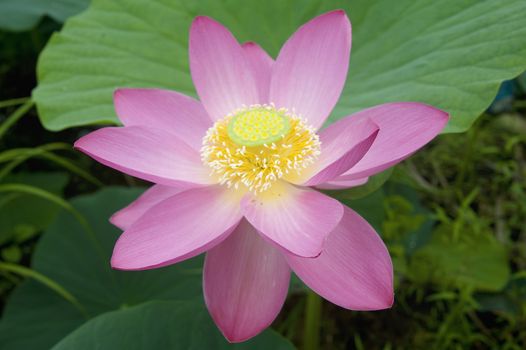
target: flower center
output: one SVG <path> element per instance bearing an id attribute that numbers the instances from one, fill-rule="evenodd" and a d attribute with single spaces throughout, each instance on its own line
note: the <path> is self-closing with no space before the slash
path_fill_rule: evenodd
<path id="1" fill-rule="evenodd" d="M 254 105 L 238 110 L 215 123 L 207 132 L 203 140 L 201 155 L 203 162 L 211 168 L 213 176 L 218 176 L 220 183 L 237 189 L 241 184 L 254 193 L 265 191 L 270 188 L 274 182 L 291 172 L 300 173 L 317 159 L 320 152 L 320 143 L 319 138 L 312 127 L 307 126 L 305 122 L 293 113 L 283 108 L 277 109 L 272 105 Z"/>
<path id="2" fill-rule="evenodd" d="M 240 111 L 232 117 L 228 124 L 228 136 L 235 142 L 240 145 L 253 147 L 272 143 L 277 141 L 284 137 L 290 130 L 289 118 L 284 110 L 277 110 L 269 106 L 260 106 L 262 107 L 253 106 L 255 107 Z"/>

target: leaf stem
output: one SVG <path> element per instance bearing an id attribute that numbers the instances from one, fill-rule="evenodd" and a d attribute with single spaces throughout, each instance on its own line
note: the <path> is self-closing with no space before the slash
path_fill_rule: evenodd
<path id="1" fill-rule="evenodd" d="M 46 159 L 74 173 L 95 185 L 99 187 L 103 186 L 102 182 L 67 158 L 60 156 L 50 151 L 72 151 L 71 145 L 64 143 L 50 143 L 44 145 L 32 148 L 21 148 L 11 149 L 0 153 L 0 163 L 10 161 L 10 163 L 0 170 L 0 181 L 20 164 L 33 157 L 38 157 Z"/>
<path id="2" fill-rule="evenodd" d="M 26 102 L 31 98 L 29 97 L 24 97 L 22 98 L 17 98 L 1 101 L 0 102 L 0 108 L 3 108 L 12 106 L 22 104 Z"/>
<path id="3" fill-rule="evenodd" d="M 87 319 L 88 315 L 85 309 L 78 301 L 75 297 L 62 286 L 56 282 L 44 275 L 32 269 L 20 265 L 9 263 L 4 262 L 0 262 L 0 271 L 5 271 L 14 273 L 25 277 L 32 278 L 38 281 L 46 286 L 51 289 L 73 305 L 74 305 Z"/>
<path id="4" fill-rule="evenodd" d="M 305 319 L 303 337 L 303 349 L 308 350 L 318 350 L 320 347 L 320 340 L 321 322 L 320 324 L 322 309 L 322 300 L 314 291 L 308 291 L 305 312 Z"/>
<path id="5" fill-rule="evenodd" d="M 17 192 L 36 196 L 47 200 L 55 204 L 69 212 L 78 222 L 82 227 L 90 240 L 92 241 L 100 256 L 104 258 L 105 256 L 104 250 L 97 239 L 95 233 L 88 222 L 82 214 L 78 211 L 66 200 L 52 193 L 37 187 L 22 184 L 12 183 L 7 183 L 5 184 L 0 184 L 0 193 L 5 192 Z"/>
<path id="6" fill-rule="evenodd" d="M 19 119 L 20 119 L 32 108 L 34 103 L 31 99 L 29 99 L 21 106 L 12 113 L 0 126 L 0 140 L 12 125 L 13 126 Z"/>

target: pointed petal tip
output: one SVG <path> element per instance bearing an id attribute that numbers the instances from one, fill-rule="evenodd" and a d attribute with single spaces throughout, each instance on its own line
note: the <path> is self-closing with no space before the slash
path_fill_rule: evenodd
<path id="1" fill-rule="evenodd" d="M 394 303 L 394 293 L 391 292 L 387 297 L 387 295 L 382 299 L 378 299 L 376 303 L 371 303 L 371 305 L 365 310 L 363 311 L 377 311 L 386 310 L 392 308 L 392 307 Z"/>
<path id="2" fill-rule="evenodd" d="M 204 15 L 200 15 L 195 17 L 191 23 L 190 27 L 189 34 L 190 41 L 192 41 L 193 33 L 202 31 L 206 28 L 210 26 L 222 26 L 221 24 L 212 18 Z M 190 44 L 190 50 L 192 46 Z"/>
<path id="3" fill-rule="evenodd" d="M 351 23 L 349 18 L 346 13 L 345 10 L 341 9 L 337 9 L 325 13 L 320 15 L 319 16 L 314 18 L 313 20 L 315 20 L 319 18 L 330 18 L 336 20 L 343 20 L 345 24 L 346 24 L 350 27 L 351 27 Z"/>
<path id="4" fill-rule="evenodd" d="M 405 104 L 409 106 L 423 108 L 427 110 L 429 114 L 429 117 L 434 117 L 436 124 L 440 130 L 437 134 L 440 134 L 442 130 L 446 127 L 449 121 L 450 117 L 449 113 L 439 108 L 429 104 L 420 102 L 403 102 L 400 104 Z"/>
<path id="5" fill-rule="evenodd" d="M 253 41 L 248 41 L 241 44 L 242 48 L 246 50 L 249 49 L 261 51 L 267 56 L 270 58 L 270 57 L 266 51 L 262 48 L 262 46 L 257 43 Z"/>
<path id="6" fill-rule="evenodd" d="M 110 216 L 110 218 L 108 220 L 112 225 L 122 230 L 124 230 L 124 229 L 121 222 L 120 224 L 119 216 L 119 212 L 117 212 Z"/>
<path id="7" fill-rule="evenodd" d="M 172 186 L 180 186 L 186 184 L 198 184 L 193 180 L 198 179 L 205 185 L 214 183 L 209 174 L 209 170 L 205 167 L 200 159 L 199 152 L 190 146 L 181 139 L 168 131 L 162 129 L 146 126 L 133 125 L 122 127 L 104 127 L 85 135 L 75 142 L 74 147 L 86 154 L 101 164 L 132 176 L 156 183 L 162 183 Z"/>
<path id="8" fill-rule="evenodd" d="M 389 278 L 385 278 L 382 283 L 378 286 L 378 293 L 370 293 L 374 294 L 372 298 L 365 311 L 377 311 L 389 309 L 394 305 L 394 271 L 392 261 L 390 258 L 387 262 L 387 267 Z"/>
<path id="9" fill-rule="evenodd" d="M 393 277 L 392 262 L 391 265 L 391 274 L 390 279 L 383 280 L 385 283 L 379 287 L 378 293 L 370 293 L 371 298 L 365 307 L 362 311 L 379 311 L 389 309 L 394 305 L 394 298 Z M 352 310 L 357 310 L 356 308 Z"/>
<path id="10" fill-rule="evenodd" d="M 257 88 L 253 74 L 246 74 L 250 69 L 249 63 L 243 52 L 242 48 L 234 35 L 222 24 L 209 17 L 201 16 L 195 18 L 190 29 L 189 42 L 189 55 L 190 71 L 194 85 L 201 102 L 213 120 L 220 119 L 242 105 L 251 105 L 259 102 Z"/>
<path id="11" fill-rule="evenodd" d="M 195 17 L 192 22 L 192 26 L 193 24 L 202 23 L 207 21 L 211 21 L 215 22 L 216 21 L 207 16 L 203 15 L 199 15 Z"/>
<path id="12" fill-rule="evenodd" d="M 131 266 L 127 264 L 124 262 L 120 261 L 112 256 L 111 260 L 110 261 L 110 265 L 113 270 L 124 271 L 140 271 L 150 269 L 150 267 L 137 267 Z"/>
<path id="13" fill-rule="evenodd" d="M 208 26 L 212 26 L 217 27 L 217 26 L 225 28 L 224 25 L 213 18 L 208 16 L 203 15 L 199 15 L 194 18 L 191 24 L 190 31 L 190 37 L 192 36 L 191 33 L 194 29 L 198 27 L 202 28 Z"/>
<path id="14" fill-rule="evenodd" d="M 223 328 L 224 326 L 219 320 L 213 319 L 216 325 L 224 337 L 228 342 L 232 344 L 241 343 L 249 340 L 257 336 L 270 326 L 272 322 L 261 326 L 256 329 L 253 329 L 251 332 L 241 331 L 235 329 L 227 328 Z"/>
<path id="15" fill-rule="evenodd" d="M 119 249 L 119 243 L 121 240 L 122 234 L 117 240 L 114 246 L 111 258 L 110 259 L 110 264 L 111 268 L 115 270 L 128 271 L 139 270 L 139 268 L 132 266 L 128 260 L 127 262 L 125 258 L 121 253 L 121 249 Z"/>
<path id="16" fill-rule="evenodd" d="M 270 99 L 276 106 L 292 108 L 299 114 L 308 121 L 310 125 L 317 129 L 321 127 L 339 99 L 347 76 L 352 38 L 352 31 L 350 21 L 343 10 L 334 10 L 320 15 L 303 24 L 286 42 L 281 49 L 276 60 L 276 64 L 273 68 L 270 89 Z"/>
<path id="17" fill-rule="evenodd" d="M 166 264 L 162 263 L 158 264 L 148 265 L 142 265 L 144 264 L 138 265 L 131 261 L 126 259 L 115 254 L 115 249 L 110 260 L 110 265 L 113 270 L 124 271 L 142 271 L 155 269 L 164 267 L 172 263 Z"/>
<path id="18" fill-rule="evenodd" d="M 132 261 L 121 255 L 118 251 L 118 245 L 119 239 L 114 248 L 110 261 L 110 265 L 112 269 L 122 271 L 140 271 L 152 269 L 163 266 L 162 264 L 152 265 L 137 265 Z"/>
<path id="19" fill-rule="evenodd" d="M 113 270 L 122 271 L 140 271 L 148 269 L 149 268 L 131 268 L 126 266 L 122 266 L 117 263 L 115 263 L 112 261 L 114 260 L 110 261 L 110 265 Z"/>
<path id="20" fill-rule="evenodd" d="M 126 92 L 126 90 L 132 90 L 132 88 L 120 87 L 116 88 L 115 88 L 113 92 L 113 98 L 114 100 L 118 97 L 122 95 L 122 94 Z"/>
<path id="21" fill-rule="evenodd" d="M 244 335 L 242 336 L 238 334 L 228 332 L 224 331 L 226 332 L 221 331 L 223 335 L 228 342 L 232 344 L 241 343 L 247 341 L 256 336 L 264 330 L 266 328 L 263 328 L 263 329 L 254 334 L 250 335 Z"/>
<path id="22" fill-rule="evenodd" d="M 122 88 L 118 88 L 114 89 L 112 94 L 113 100 L 114 101 L 116 100 L 121 93 Z"/>
<path id="23" fill-rule="evenodd" d="M 73 149 L 80 151 L 81 151 L 79 148 L 78 143 L 79 145 L 79 141 L 82 139 L 79 139 L 75 141 L 73 145 Z"/>
<path id="24" fill-rule="evenodd" d="M 393 292 L 385 305 L 386 306 L 382 309 L 389 309 L 393 307 L 394 303 L 394 292 Z"/>
<path id="25" fill-rule="evenodd" d="M 371 300 L 363 311 L 378 311 L 390 309 L 394 304 L 394 292 L 392 284 L 389 286 L 387 286 L 386 290 L 381 293 L 377 296 L 376 300 Z"/>
<path id="26" fill-rule="evenodd" d="M 114 250 L 110 260 L 110 265 L 112 269 L 117 270 L 127 271 L 128 270 L 132 270 L 134 269 L 127 267 L 116 255 Z"/>
<path id="27" fill-rule="evenodd" d="M 92 132 L 81 137 L 75 141 L 72 148 L 83 153 L 89 156 L 91 156 L 89 152 L 85 149 L 85 146 L 86 142 L 89 142 Z"/>
<path id="28" fill-rule="evenodd" d="M 341 180 L 354 180 L 373 175 L 395 165 L 413 154 L 432 140 L 443 131 L 449 121 L 449 114 L 438 108 L 424 103 L 404 101 L 406 102 L 391 102 L 368 108 L 349 116 L 349 120 L 366 119 L 371 119 L 380 127 L 380 131 L 375 141 L 365 156 L 354 166 L 341 176 Z"/>
<path id="29" fill-rule="evenodd" d="M 348 17 L 345 11 L 346 10 L 340 9 L 336 9 L 325 13 L 319 16 L 330 16 L 339 17 L 343 17 L 348 19 Z"/>
<path id="30" fill-rule="evenodd" d="M 247 41 L 242 44 L 243 47 L 255 47 L 260 46 L 255 42 L 251 41 Z"/>
<path id="31" fill-rule="evenodd" d="M 284 256 L 260 237 L 256 229 L 243 219 L 240 224 L 226 240 L 207 252 L 203 270 L 203 292 L 205 303 L 211 317 L 226 339 L 232 343 L 242 342 L 254 337 L 270 326 L 279 313 L 286 299 L 290 281 L 290 270 Z"/>
<path id="32" fill-rule="evenodd" d="M 122 87 L 118 87 L 114 89 L 113 94 L 113 101 L 114 101 L 119 98 L 124 97 L 126 97 L 124 95 L 128 93 L 131 93 L 139 91 L 140 92 L 141 91 L 156 90 L 153 88 L 140 88 Z"/>
<path id="33" fill-rule="evenodd" d="M 289 266 L 307 286 L 327 300 L 334 304 L 347 309 L 359 311 L 369 311 L 386 309 L 391 307 L 393 303 L 393 266 L 387 249 L 381 239 L 371 226 L 357 213 L 346 207 L 344 216 L 338 228 L 331 232 L 325 244 L 322 254 L 316 259 L 305 259 L 290 255 L 286 255 Z"/>
<path id="34" fill-rule="evenodd" d="M 396 103 L 396 101 L 393 105 L 397 104 L 410 106 L 417 107 L 422 107 L 429 110 L 429 112 L 436 113 L 437 118 L 443 119 L 446 123 L 450 118 L 450 114 L 447 112 L 439 108 L 429 104 L 421 102 L 400 102 Z"/>
<path id="35" fill-rule="evenodd" d="M 394 293 L 391 288 L 391 292 L 384 295 L 379 295 L 376 300 L 369 300 L 366 305 L 362 305 L 361 307 L 357 307 L 354 303 L 345 304 L 347 303 L 334 303 L 334 301 L 329 301 L 334 304 L 346 309 L 356 311 L 380 311 L 389 309 L 393 307 L 394 303 Z M 314 292 L 319 295 L 315 290 Z M 320 295 L 322 298 L 324 296 Z"/>
<path id="36" fill-rule="evenodd" d="M 245 342 L 258 335 L 271 325 L 269 324 L 265 325 L 249 333 L 245 332 L 241 332 L 237 331 L 229 326 L 222 323 L 221 320 L 215 318 L 211 312 L 210 314 L 213 320 L 219 330 L 223 336 L 229 343 L 233 344 Z"/>

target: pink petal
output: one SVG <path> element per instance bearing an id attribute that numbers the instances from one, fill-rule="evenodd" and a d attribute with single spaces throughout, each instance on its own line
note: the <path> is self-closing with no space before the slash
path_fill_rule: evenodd
<path id="1" fill-rule="evenodd" d="M 258 91 L 254 75 L 241 46 L 226 28 L 217 22 L 207 17 L 199 16 L 193 21 L 190 31 L 189 47 L 191 72 L 194 84 L 202 102 L 212 119 L 219 120 L 243 105 L 258 104 Z"/>
<path id="2" fill-rule="evenodd" d="M 252 226 L 244 219 L 230 236 L 223 242 L 208 252 L 206 256 L 203 278 L 204 282 L 204 292 L 206 304 L 213 319 L 224 335 L 231 342 L 242 342 L 257 335 L 271 324 L 278 314 L 286 298 L 290 279 L 290 270 L 282 254 L 263 240 Z"/>
<path id="3" fill-rule="evenodd" d="M 345 179 L 355 179 L 373 175 L 386 169 L 400 162 L 422 147 L 438 135 L 448 122 L 449 116 L 446 112 L 421 103 L 405 102 L 398 103 L 388 103 L 364 110 L 345 118 L 341 121 L 352 123 L 352 119 L 364 119 L 369 118 L 379 126 L 380 130 L 376 139 L 367 154 L 351 169 L 341 176 Z"/>
<path id="4" fill-rule="evenodd" d="M 206 133 L 207 129 L 211 127 L 213 123 L 200 102 L 192 98 L 173 91 L 157 89 L 117 89 L 114 95 L 114 101 L 116 112 L 124 126 L 143 126 L 156 128 L 174 133 L 180 139 L 199 151 L 202 145 L 202 140 Z"/>
<path id="5" fill-rule="evenodd" d="M 313 259 L 303 258 L 289 254 L 285 256 L 291 268 L 309 287 L 326 299 L 335 304 L 348 309 L 359 310 L 377 310 L 391 307 L 393 303 L 393 268 L 389 254 L 381 239 L 371 226 L 353 210 L 345 207 L 345 213 L 339 225 L 328 237 L 323 251 L 319 257 Z"/>
<path id="6" fill-rule="evenodd" d="M 113 214 L 110 220 L 111 223 L 123 230 L 127 229 L 148 210 L 155 205 L 172 196 L 187 189 L 183 187 L 176 187 L 160 185 L 153 185 L 140 196 L 140 197 L 124 208 Z"/>
<path id="7" fill-rule="evenodd" d="M 334 190 L 350 188 L 360 186 L 366 184 L 369 178 L 367 176 L 366 178 L 362 178 L 354 180 L 345 180 L 339 181 L 338 178 L 333 181 L 326 182 L 315 186 L 317 188 L 325 190 Z"/>
<path id="8" fill-rule="evenodd" d="M 318 16 L 298 29 L 282 48 L 273 67 L 270 89 L 270 101 L 274 102 L 277 107 L 284 107 L 295 111 L 307 120 L 314 128 L 319 128 L 333 109 L 341 93 L 346 79 L 349 61 L 351 45 L 351 25 L 344 11 L 338 10 Z"/>
<path id="9" fill-rule="evenodd" d="M 269 94 L 271 74 L 273 60 L 258 44 L 251 42 L 247 42 L 242 45 L 243 49 L 255 75 L 257 85 L 259 94 L 259 103 L 269 103 Z"/>
<path id="10" fill-rule="evenodd" d="M 352 123 L 346 123 L 338 122 L 321 131 L 320 135 L 321 147 L 321 153 L 319 158 L 315 164 L 302 173 L 298 179 L 290 182 L 299 183 L 305 186 L 314 186 L 334 179 L 348 170 L 362 159 L 373 143 L 378 133 L 378 126 L 367 119 L 362 119 Z"/>
<path id="11" fill-rule="evenodd" d="M 108 127 L 97 130 L 76 141 L 75 147 L 103 164 L 133 176 L 157 183 L 174 186 L 188 186 L 188 184 L 210 184 L 215 182 L 209 175 L 210 171 L 202 163 L 198 152 L 172 134 L 163 130 L 150 128 L 142 126 L 132 126 L 130 127 Z"/>
<path id="12" fill-rule="evenodd" d="M 239 206 L 239 199 L 234 198 L 231 191 L 220 186 L 213 186 L 202 188 L 192 189 L 182 192 L 162 201 L 151 208 L 135 222 L 120 236 L 115 245 L 111 262 L 113 268 L 125 270 L 138 270 L 154 268 L 169 265 L 197 255 L 211 248 L 226 238 L 238 224 L 242 217 Z"/>
<path id="13" fill-rule="evenodd" d="M 284 248 L 294 254 L 305 257 L 314 257 L 320 254 L 325 238 L 337 225 L 343 214 L 343 206 L 337 201 L 317 191 L 307 188 L 300 188 L 284 182 L 274 184 L 269 190 L 254 196 L 249 194 L 243 199 L 241 204 L 244 214 L 248 221 L 270 241 Z"/>

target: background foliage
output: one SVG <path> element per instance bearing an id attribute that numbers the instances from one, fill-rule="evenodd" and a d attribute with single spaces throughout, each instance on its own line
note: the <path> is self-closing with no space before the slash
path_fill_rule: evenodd
<path id="1" fill-rule="evenodd" d="M 447 131 L 467 131 L 461 134 L 442 135 L 429 146 L 393 170 L 373 177 L 367 185 L 346 191 L 327 192 L 362 213 L 382 235 L 394 260 L 396 303 L 391 310 L 364 313 L 346 311 L 324 301 L 319 326 L 321 349 L 526 349 L 526 74 L 518 75 L 526 69 L 526 2 L 517 0 L 366 1 L 274 0 L 266 2 L 164 0 L 95 0 L 87 10 L 68 20 L 61 32 L 61 21 L 87 7 L 87 0 L 22 1 L 0 0 L 0 183 L 0 300 L 3 311 L 0 323 L 0 349 L 88 349 L 211 348 L 270 349 L 317 348 L 305 338 L 306 288 L 295 278 L 284 309 L 272 328 L 250 342 L 234 346 L 226 343 L 209 318 L 201 297 L 201 258 L 158 270 L 142 272 L 111 271 L 107 263 L 119 231 L 106 222 L 109 215 L 143 192 L 145 184 L 100 165 L 70 149 L 73 141 L 92 129 L 89 124 L 115 121 L 110 99 L 114 86 L 151 86 L 172 88 L 194 95 L 188 71 L 186 30 L 196 14 L 209 14 L 229 26 L 240 40 L 257 40 L 275 57 L 281 44 L 299 24 L 324 11 L 337 7 L 346 9 L 353 23 L 353 49 L 348 84 L 331 121 L 367 106 L 393 100 L 415 100 L 434 104 L 451 112 L 453 119 Z M 31 100 L 37 57 L 39 82 Z"/>
<path id="2" fill-rule="evenodd" d="M 526 3 L 521 0 L 480 1 L 454 0 L 404 0 L 393 2 L 389 0 L 324 1 L 320 0 L 219 1 L 167 0 L 121 0 L 115 1 L 95 0 L 87 11 L 68 22 L 62 32 L 53 36 L 39 61 L 38 74 L 40 83 L 34 94 L 43 125 L 53 131 L 68 127 L 103 122 L 116 122 L 112 104 L 112 91 L 118 86 L 164 87 L 195 95 L 188 69 L 187 39 L 190 22 L 197 15 L 210 15 L 229 27 L 240 41 L 256 41 L 274 57 L 283 43 L 297 27 L 318 14 L 337 8 L 346 9 L 353 26 L 353 44 L 348 82 L 339 103 L 332 114 L 329 123 L 363 108 L 390 101 L 417 101 L 432 104 L 451 113 L 452 117 L 447 132 L 466 130 L 477 116 L 490 104 L 502 80 L 513 78 L 526 69 L 526 27 L 524 23 Z"/>

